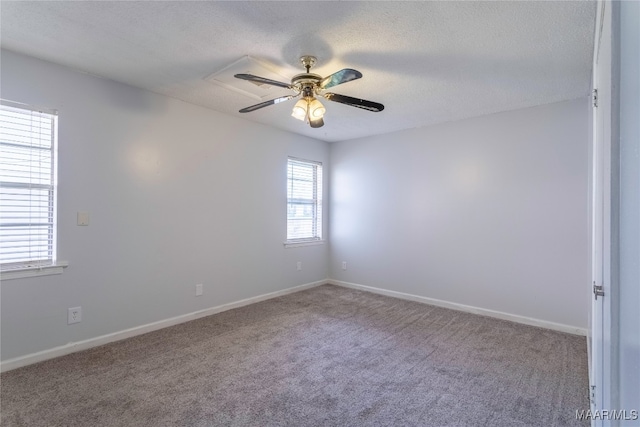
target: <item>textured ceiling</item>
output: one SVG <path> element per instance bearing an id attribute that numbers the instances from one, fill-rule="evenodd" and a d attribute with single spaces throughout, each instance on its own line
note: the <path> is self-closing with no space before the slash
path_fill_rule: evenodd
<path id="1" fill-rule="evenodd" d="M 1 1 L 1 44 L 2 47 L 244 118 L 327 141 L 343 140 L 586 96 L 589 90 L 596 3 L 591 1 L 434 2 L 192 2 L 101 1 L 17 2 Z M 269 64 L 277 74 L 290 77 L 303 71 L 298 58 L 305 53 L 318 56 L 318 65 L 312 71 L 325 76 L 347 66 L 363 72 L 363 78 L 332 88 L 333 92 L 384 103 L 385 110 L 378 114 L 328 101 L 324 127 L 315 130 L 290 116 L 293 100 L 241 115 L 237 110 L 258 102 L 251 98 L 205 80 L 208 76 L 247 55 Z"/>

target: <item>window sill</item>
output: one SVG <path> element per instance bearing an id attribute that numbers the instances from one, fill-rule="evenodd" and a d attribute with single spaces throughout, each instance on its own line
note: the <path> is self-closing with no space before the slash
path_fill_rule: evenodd
<path id="1" fill-rule="evenodd" d="M 325 240 L 314 240 L 312 241 L 288 242 L 284 242 L 284 244 L 285 248 L 289 248 L 298 247 L 308 246 L 321 245 L 325 243 Z"/>
<path id="2" fill-rule="evenodd" d="M 48 266 L 18 268 L 0 272 L 0 278 L 2 281 L 7 280 L 25 278 L 41 276 L 62 274 L 64 268 L 68 267 L 68 262 L 64 261 L 58 261 L 56 264 Z"/>

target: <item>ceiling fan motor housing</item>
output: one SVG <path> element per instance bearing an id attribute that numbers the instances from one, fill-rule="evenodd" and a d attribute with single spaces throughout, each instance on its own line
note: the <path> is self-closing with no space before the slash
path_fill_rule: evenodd
<path id="1" fill-rule="evenodd" d="M 303 73 L 297 75 L 293 77 L 291 81 L 291 85 L 305 97 L 312 97 L 318 92 L 319 88 L 319 84 L 322 79 L 323 78 L 319 75 L 311 73 Z"/>

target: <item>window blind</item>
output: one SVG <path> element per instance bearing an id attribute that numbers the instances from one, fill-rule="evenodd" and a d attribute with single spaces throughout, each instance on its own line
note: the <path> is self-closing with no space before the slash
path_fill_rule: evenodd
<path id="1" fill-rule="evenodd" d="M 322 239 L 322 164 L 318 162 L 289 158 L 288 162 L 287 185 L 287 241 L 292 242 L 314 241 Z"/>
<path id="2" fill-rule="evenodd" d="M 56 225 L 55 220 L 56 188 L 55 151 L 57 115 L 3 102 L 0 106 L 0 263 L 3 270 L 51 265 L 55 262 L 55 243 Z"/>

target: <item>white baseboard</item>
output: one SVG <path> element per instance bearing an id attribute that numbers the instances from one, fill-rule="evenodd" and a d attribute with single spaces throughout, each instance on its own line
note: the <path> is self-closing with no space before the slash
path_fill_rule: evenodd
<path id="1" fill-rule="evenodd" d="M 236 308 L 311 288 L 331 282 L 327 279 L 319 281 L 313 282 L 282 290 L 261 295 L 182 315 L 132 328 L 100 336 L 77 342 L 72 342 L 68 344 L 0 362 L 0 372 L 4 372 L 32 364 L 99 346 L 161 329 Z"/>
<path id="2" fill-rule="evenodd" d="M 322 285 L 329 283 L 349 288 L 356 289 L 383 295 L 486 316 L 578 335 L 587 336 L 587 330 L 585 329 L 527 317 L 501 312 L 420 296 L 331 279 L 325 279 L 266 294 L 261 295 L 182 315 L 128 329 L 49 349 L 0 362 L 0 372 L 4 372 L 32 364 L 77 352 L 161 329 L 218 313 Z"/>
<path id="3" fill-rule="evenodd" d="M 405 293 L 378 288 L 347 282 L 335 280 L 329 280 L 328 283 L 349 288 L 356 289 L 401 299 L 414 301 L 427 304 L 451 309 L 491 317 L 523 324 L 539 327 L 582 336 L 587 336 L 587 329 L 521 316 L 497 311 L 471 306 Z"/>

